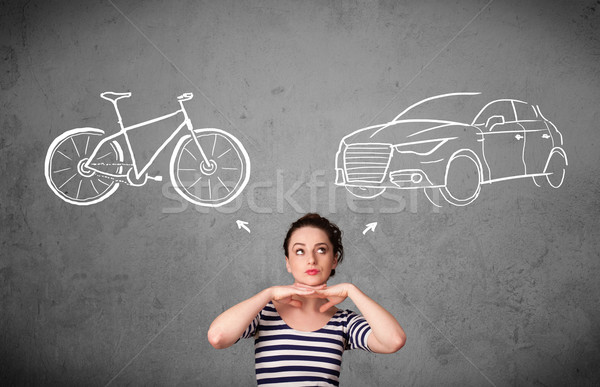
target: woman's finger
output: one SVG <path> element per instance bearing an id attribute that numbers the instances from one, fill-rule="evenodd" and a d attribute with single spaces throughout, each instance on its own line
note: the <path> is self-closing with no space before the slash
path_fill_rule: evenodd
<path id="1" fill-rule="evenodd" d="M 322 292 L 316 291 L 315 290 L 315 294 L 312 296 L 315 298 L 326 298 L 330 296 L 330 295 L 327 294 Z"/>
<path id="2" fill-rule="evenodd" d="M 323 313 L 333 306 L 335 305 L 335 303 L 331 301 L 328 301 L 328 302 L 322 305 L 319 309 L 321 313 Z"/>
<path id="3" fill-rule="evenodd" d="M 291 299 L 289 303 L 290 306 L 298 308 L 302 307 L 302 302 L 298 300 L 292 299 Z"/>
<path id="4" fill-rule="evenodd" d="M 328 289 L 323 289 L 325 290 L 315 290 L 315 293 L 322 297 L 335 296 L 337 296 L 336 292 L 329 291 Z"/>
<path id="5" fill-rule="evenodd" d="M 302 302 L 298 300 L 292 298 L 291 294 L 290 296 L 280 299 L 279 302 L 295 307 L 300 307 L 302 306 Z"/>

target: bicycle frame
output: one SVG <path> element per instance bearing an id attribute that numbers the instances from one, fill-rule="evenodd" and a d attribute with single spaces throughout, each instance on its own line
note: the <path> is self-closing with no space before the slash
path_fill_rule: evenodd
<path id="1" fill-rule="evenodd" d="M 116 133 L 101 140 L 96 147 L 84 166 L 88 169 L 99 174 L 116 178 L 128 177 L 129 169 L 125 170 L 120 173 L 110 173 L 95 168 L 92 164 L 97 163 L 101 163 L 101 159 L 107 155 L 99 156 L 98 153 L 102 146 L 116 139 L 120 136 L 124 137 L 131 160 L 135 179 L 139 179 L 144 176 L 148 169 L 153 163 L 158 156 L 171 141 L 178 136 L 184 127 L 188 129 L 196 143 L 204 161 L 209 165 L 209 161 L 194 134 L 192 124 L 183 103 L 191 99 L 191 95 L 184 94 L 178 98 L 180 109 L 172 113 L 150 120 L 126 127 L 123 124 L 122 118 L 116 100 L 110 100 L 113 104 L 118 118 L 118 122 L 121 129 Z M 155 123 L 173 117 L 179 113 L 183 114 L 183 121 L 154 153 L 147 163 L 140 169 L 138 168 L 130 141 L 127 132 L 131 130 Z"/>

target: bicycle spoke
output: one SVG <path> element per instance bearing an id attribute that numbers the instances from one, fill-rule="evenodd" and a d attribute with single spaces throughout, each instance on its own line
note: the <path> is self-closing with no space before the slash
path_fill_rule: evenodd
<path id="1" fill-rule="evenodd" d="M 212 200 L 212 192 L 211 185 L 211 181 L 209 178 L 208 182 L 209 194 L 209 199 Z"/>
<path id="2" fill-rule="evenodd" d="M 83 179 L 81 179 L 79 183 L 77 193 L 75 198 L 77 199 L 79 198 L 79 194 L 80 192 L 81 186 Z"/>
<path id="3" fill-rule="evenodd" d="M 61 188 L 65 185 L 78 174 L 76 173 L 74 174 L 58 188 L 61 189 L 63 189 Z"/>
<path id="4" fill-rule="evenodd" d="M 187 187 L 187 189 L 189 189 L 196 185 L 202 178 L 202 176 L 196 180 L 191 186 Z M 210 180 L 209 181 L 210 183 Z"/>
<path id="5" fill-rule="evenodd" d="M 196 157 L 186 148 L 184 148 L 186 152 L 190 154 L 194 159 L 195 160 L 197 161 Z"/>
<path id="6" fill-rule="evenodd" d="M 223 167 L 220 169 L 229 170 L 238 170 L 238 168 L 228 167 Z"/>
<path id="7" fill-rule="evenodd" d="M 231 191 L 220 178 L 221 177 L 217 177 L 217 178 L 219 181 L 225 188 L 228 192 L 229 194 Z"/>
<path id="8" fill-rule="evenodd" d="M 86 142 L 86 144 L 84 152 L 84 157 L 87 153 L 87 152 L 89 144 L 90 136 L 88 135 Z"/>
<path id="9" fill-rule="evenodd" d="M 92 186 L 92 187 L 96 193 L 96 194 L 100 194 L 99 193 L 94 184 L 93 185 L 93 180 L 90 180 L 90 182 Z"/>
<path id="10" fill-rule="evenodd" d="M 72 159 L 60 151 L 57 150 L 57 152 L 68 159 L 72 161 Z"/>
<path id="11" fill-rule="evenodd" d="M 69 167 L 67 168 L 66 168 L 59 170 L 53 172 L 53 173 L 57 173 L 61 172 L 72 169 Z"/>
<path id="12" fill-rule="evenodd" d="M 101 157 L 97 158 L 97 160 L 99 160 L 108 156 L 113 153 L 111 152 L 108 153 Z"/>
<path id="13" fill-rule="evenodd" d="M 196 169 L 191 168 L 188 168 L 184 169 L 179 169 L 179 171 L 196 171 Z"/>
<path id="14" fill-rule="evenodd" d="M 103 181 L 98 178 L 98 182 L 99 182 L 107 186 L 110 186 L 110 184 Z"/>
<path id="15" fill-rule="evenodd" d="M 215 133 L 214 138 L 215 136 L 213 145 L 211 155 L 212 157 L 214 154 L 215 149 L 217 140 L 217 133 L 216 135 Z"/>
<path id="16" fill-rule="evenodd" d="M 217 157 L 218 158 L 220 158 L 231 150 L 231 148 L 228 148 L 227 151 L 226 151 Z"/>
<path id="17" fill-rule="evenodd" d="M 77 147 L 74 141 L 74 137 L 70 137 L 71 140 L 76 151 L 78 157 L 81 157 Z"/>

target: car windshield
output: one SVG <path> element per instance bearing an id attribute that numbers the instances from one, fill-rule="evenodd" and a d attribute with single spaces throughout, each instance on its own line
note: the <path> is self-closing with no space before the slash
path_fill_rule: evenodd
<path id="1" fill-rule="evenodd" d="M 396 120 L 408 120 L 412 119 L 425 120 L 438 120 L 465 123 L 470 124 L 477 113 L 482 106 L 482 101 L 480 97 L 480 93 L 453 93 L 440 96 L 436 96 L 428 98 L 414 104 L 396 117 Z"/>

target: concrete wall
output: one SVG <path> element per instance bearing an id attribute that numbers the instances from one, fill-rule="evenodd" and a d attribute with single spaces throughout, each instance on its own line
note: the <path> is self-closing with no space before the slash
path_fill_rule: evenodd
<path id="1" fill-rule="evenodd" d="M 288 225 L 306 211 L 319 211 L 343 228 L 347 256 L 333 282 L 351 281 L 397 316 L 409 336 L 406 346 L 395 355 L 375 355 L 353 350 L 345 354 L 341 381 L 344 386 L 387 385 L 597 385 L 600 379 L 600 271 L 599 204 L 600 2 L 596 1 L 207 1 L 8 1 L 0 6 L 0 183 L 0 382 L 17 385 L 253 385 L 253 344 L 249 340 L 222 351 L 213 350 L 205 338 L 208 325 L 222 310 L 270 285 L 290 283 L 280 246 Z M 535 103 L 562 132 L 569 165 L 561 188 L 536 187 L 530 178 L 484 185 L 478 198 L 466 207 L 434 207 L 421 191 L 392 191 L 372 200 L 359 200 L 334 185 L 334 158 L 340 139 L 358 128 L 389 121 L 410 104 L 430 96 L 457 91 L 481 91 L 485 99 L 516 98 Z M 176 111 L 176 95 L 190 91 L 196 95 L 186 106 L 196 127 L 218 127 L 236 136 L 245 145 L 253 165 L 249 183 L 238 199 L 225 207 L 205 208 L 186 203 L 170 187 L 168 165 L 173 146 L 167 147 L 149 171 L 165 178 L 138 188 L 122 184 L 111 197 L 85 208 L 64 202 L 49 189 L 44 176 L 44 158 L 52 141 L 71 127 L 96 127 L 113 134 L 118 129 L 112 105 L 98 96 L 105 91 L 132 91 L 132 98 L 119 102 L 126 125 Z M 362 235 L 367 223 L 378 221 L 376 231 Z M 237 219 L 246 221 L 252 233 L 237 229 Z M 151 148 L 154 133 L 138 141 Z"/>

